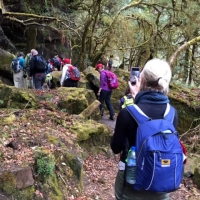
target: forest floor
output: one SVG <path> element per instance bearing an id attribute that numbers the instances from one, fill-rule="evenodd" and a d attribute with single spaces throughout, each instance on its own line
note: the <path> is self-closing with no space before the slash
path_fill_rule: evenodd
<path id="1" fill-rule="evenodd" d="M 114 189 L 114 183 L 118 168 L 119 155 L 114 155 L 110 152 L 107 154 L 90 155 L 84 162 L 84 171 L 85 175 L 84 184 L 84 188 L 83 192 L 81 196 L 77 198 L 70 198 L 77 200 L 115 200 Z M 196 185 L 194 185 L 191 178 L 184 177 L 181 186 L 180 184 L 180 189 L 170 194 L 170 200 L 200 200 L 200 190 L 197 189 Z M 99 122 L 107 124 L 113 128 L 115 127 L 115 122 L 108 120 L 105 118 Z"/>

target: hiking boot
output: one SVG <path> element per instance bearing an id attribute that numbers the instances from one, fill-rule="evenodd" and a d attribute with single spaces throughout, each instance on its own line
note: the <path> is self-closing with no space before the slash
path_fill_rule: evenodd
<path id="1" fill-rule="evenodd" d="M 101 118 L 104 114 L 104 108 L 102 108 L 100 112 L 101 116 Z"/>
<path id="2" fill-rule="evenodd" d="M 115 121 L 116 118 L 114 114 L 113 116 L 108 119 Z"/>

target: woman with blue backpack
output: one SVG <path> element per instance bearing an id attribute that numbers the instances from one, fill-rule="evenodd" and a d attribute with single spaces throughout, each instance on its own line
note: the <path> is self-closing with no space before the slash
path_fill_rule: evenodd
<path id="1" fill-rule="evenodd" d="M 170 192 L 177 190 L 181 182 L 183 173 L 183 161 L 184 159 L 183 152 L 176 129 L 178 121 L 177 110 L 169 104 L 169 99 L 167 95 L 171 78 L 171 70 L 169 65 L 166 61 L 158 59 L 152 59 L 146 63 L 142 71 L 139 80 L 136 76 L 136 85 L 132 86 L 129 81 L 129 85 L 132 96 L 134 99 L 134 105 L 130 105 L 120 111 L 117 118 L 114 134 L 111 141 L 111 149 L 116 154 L 121 154 L 119 164 L 119 168 L 115 182 L 115 196 L 117 200 L 169 200 L 170 196 Z M 132 151 L 135 151 L 133 158 L 136 165 L 129 165 L 129 159 Z M 130 178 L 130 169 L 131 169 L 132 183 L 128 182 L 126 177 Z"/>

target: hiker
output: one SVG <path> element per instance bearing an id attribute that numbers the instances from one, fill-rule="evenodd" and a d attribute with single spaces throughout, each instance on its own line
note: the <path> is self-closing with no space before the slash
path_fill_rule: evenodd
<path id="1" fill-rule="evenodd" d="M 24 63 L 25 62 L 24 57 L 25 57 L 23 53 L 21 51 L 17 56 L 17 57 L 12 60 L 11 67 L 13 75 L 14 86 L 17 88 L 24 88 L 24 89 L 28 88 L 27 83 L 27 78 L 26 73 L 24 67 L 25 66 Z"/>
<path id="2" fill-rule="evenodd" d="M 113 63 L 113 55 L 110 55 L 110 59 L 109 57 L 107 64 L 107 67 L 109 71 L 112 71 Z"/>
<path id="3" fill-rule="evenodd" d="M 52 58 L 54 68 L 57 68 L 58 71 L 60 71 L 62 67 L 62 65 L 60 57 L 59 58 L 58 54 L 55 54 L 53 60 Z"/>
<path id="4" fill-rule="evenodd" d="M 33 80 L 35 87 L 35 89 L 42 90 L 43 90 L 43 85 L 45 81 L 46 77 L 46 60 L 40 55 L 39 55 L 37 50 L 33 49 L 32 48 L 31 53 L 32 57 L 30 63 L 30 79 L 34 79 Z"/>
<path id="5" fill-rule="evenodd" d="M 164 114 L 166 110 L 169 100 L 167 94 L 169 89 L 169 85 L 171 77 L 171 70 L 169 65 L 166 61 L 158 59 L 152 59 L 146 63 L 142 72 L 141 71 L 140 81 L 136 76 L 136 83 L 133 87 L 129 81 L 130 90 L 133 98 L 135 99 L 134 102 L 149 118 L 154 119 L 163 119 Z M 148 199 L 157 200 L 169 200 L 169 193 L 164 192 L 162 193 L 152 192 L 148 191 L 146 194 L 145 191 L 139 192 L 135 191 L 131 186 L 126 184 L 125 179 L 125 162 L 127 155 L 127 151 L 131 147 L 136 145 L 136 137 L 138 125 L 135 119 L 132 117 L 127 108 L 134 106 L 134 105 L 125 108 L 120 111 L 116 121 L 116 124 L 114 134 L 111 140 L 111 147 L 112 151 L 116 154 L 121 154 L 120 159 L 117 176 L 115 182 L 115 196 L 117 200 L 126 200 L 130 199 L 135 200 L 150 200 Z M 173 122 L 174 127 L 176 128 L 178 120 L 177 112 L 174 108 L 175 112 Z M 128 139 L 129 147 L 125 146 L 126 140 Z M 166 184 L 166 180 L 162 180 L 164 185 Z M 145 172 L 140 175 L 144 176 Z M 137 166 L 137 160 L 136 163 Z"/>
<path id="6" fill-rule="evenodd" d="M 100 73 L 100 86 L 98 91 L 97 96 L 99 96 L 99 100 L 101 104 L 100 105 L 100 112 L 102 117 L 104 114 L 104 102 L 105 102 L 107 107 L 109 111 L 110 116 L 109 119 L 111 120 L 115 120 L 115 115 L 113 107 L 110 100 L 112 92 L 112 88 L 111 90 L 108 84 L 108 80 L 107 78 L 106 71 L 104 69 L 104 65 L 100 63 L 98 64 L 97 64 L 95 69 Z"/>
<path id="7" fill-rule="evenodd" d="M 29 81 L 29 85 L 31 89 L 34 89 L 34 86 L 33 79 L 30 78 L 30 65 L 31 57 L 32 57 L 31 53 L 28 53 L 25 57 L 25 69 L 28 75 Z"/>
<path id="8" fill-rule="evenodd" d="M 71 63 L 71 59 L 67 58 L 66 58 L 63 60 L 64 64 L 62 71 L 62 76 L 60 82 L 60 86 L 63 87 L 78 87 L 78 82 L 80 79 L 80 73 L 77 67 L 73 66 Z"/>
<path id="9" fill-rule="evenodd" d="M 130 91 L 129 85 L 126 89 L 125 94 L 120 100 L 120 106 L 119 104 L 120 110 L 123 108 L 124 108 L 129 105 L 133 105 L 134 104 L 134 100 Z"/>
<path id="10" fill-rule="evenodd" d="M 49 58 L 46 64 L 47 65 L 46 68 L 46 74 L 48 74 L 52 72 L 53 70 L 54 72 L 53 65 L 53 64 Z"/>

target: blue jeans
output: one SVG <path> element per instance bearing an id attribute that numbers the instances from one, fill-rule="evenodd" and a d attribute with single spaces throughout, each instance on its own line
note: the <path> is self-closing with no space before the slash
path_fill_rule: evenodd
<path id="1" fill-rule="evenodd" d="M 110 98 L 111 98 L 112 91 L 101 90 L 100 95 L 100 96 L 99 100 L 101 104 L 100 105 L 100 110 L 102 114 L 102 109 L 104 109 L 104 101 L 105 101 L 107 108 L 109 111 L 111 119 L 114 115 L 114 110 L 112 105 L 111 102 Z"/>
<path id="2" fill-rule="evenodd" d="M 169 200 L 169 197 L 170 193 L 146 193 L 134 191 L 128 186 L 124 186 L 124 170 L 119 170 L 117 174 L 117 176 L 115 182 L 115 194 L 116 200 Z"/>

